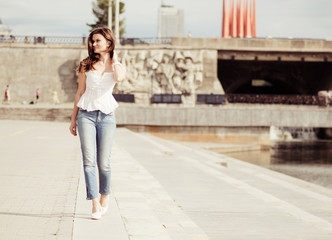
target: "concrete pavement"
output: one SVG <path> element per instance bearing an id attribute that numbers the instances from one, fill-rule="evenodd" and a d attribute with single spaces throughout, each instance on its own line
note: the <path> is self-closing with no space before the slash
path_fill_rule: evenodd
<path id="1" fill-rule="evenodd" d="M 78 142 L 72 139 L 68 132 L 68 124 L 44 122 L 14 121 L 5 120 L 0 122 L 0 240 L 20 239 L 71 239 L 73 227 L 73 222 L 77 193 L 77 188 L 80 175 L 80 155 Z"/>
<path id="2" fill-rule="evenodd" d="M 332 238 L 332 191 L 328 189 L 222 155 L 202 150 L 195 145 L 187 145 L 158 138 L 145 133 L 135 133 L 123 128 L 117 129 L 112 156 L 112 194 L 109 212 L 99 221 L 90 220 L 91 203 L 85 200 L 85 189 L 82 171 L 78 138 L 70 137 L 67 123 L 13 121 L 1 120 L 0 125 L 0 193 L 0 239 L 80 239 L 152 240 L 169 239 L 179 240 L 262 239 L 306 239 L 325 240 Z"/>

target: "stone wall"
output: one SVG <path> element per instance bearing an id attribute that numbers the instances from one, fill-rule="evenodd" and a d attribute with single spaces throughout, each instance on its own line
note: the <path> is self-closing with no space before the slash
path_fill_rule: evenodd
<path id="1" fill-rule="evenodd" d="M 85 51 L 80 48 L 65 48 L 53 47 L 42 45 L 23 45 L 0 46 L 0 69 L 1 73 L 0 78 L 0 87 L 2 91 L 8 83 L 10 87 L 11 102 L 24 102 L 28 103 L 35 100 L 35 93 L 37 88 L 39 88 L 41 102 L 52 102 L 52 91 L 56 91 L 59 99 L 63 102 L 68 102 L 73 101 L 77 85 L 77 77 L 75 71 L 78 61 Z"/>
<path id="2" fill-rule="evenodd" d="M 262 127 L 264 128 L 272 126 L 279 127 L 288 127 L 292 128 L 296 127 L 311 128 L 332 128 L 332 108 L 319 108 L 315 106 L 302 106 L 292 105 L 288 106 L 274 105 L 251 105 L 241 104 L 237 105 L 203 106 L 190 107 L 180 106 L 137 106 L 130 104 L 120 103 L 120 107 L 116 111 L 117 124 L 120 126 L 158 126 L 166 128 L 170 126 L 177 127 L 222 127 L 243 128 Z M 14 105 L 3 105 L 0 109 L 0 119 L 28 120 L 67 121 L 69 124 L 72 111 L 72 104 L 58 106 L 42 105 L 24 106 Z"/>
<path id="3" fill-rule="evenodd" d="M 213 93 L 220 94 L 224 93 L 217 76 L 217 51 L 213 50 L 180 48 L 169 46 L 149 46 L 143 47 L 121 47 L 117 49 L 120 60 L 127 66 L 127 80 L 115 87 L 115 93 L 134 94 L 137 104 L 149 105 L 151 96 L 159 93 L 183 94 L 183 105 L 195 105 L 196 93 L 207 94 Z M 56 92 L 60 102 L 73 102 L 77 86 L 77 75 L 75 70 L 80 60 L 87 56 L 86 46 L 76 45 L 50 45 L 6 44 L 2 43 L 0 47 L 0 72 L 0 87 L 3 92 L 7 84 L 10 84 L 11 102 L 28 103 L 35 100 L 35 93 L 37 88 L 40 90 L 40 102 L 52 102 L 54 93 Z"/>

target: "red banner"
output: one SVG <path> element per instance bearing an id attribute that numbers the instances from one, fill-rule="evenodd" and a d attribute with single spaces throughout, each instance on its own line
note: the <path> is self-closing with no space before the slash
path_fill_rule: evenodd
<path id="1" fill-rule="evenodd" d="M 222 38 L 227 38 L 231 37 L 235 38 L 237 37 L 241 38 L 246 37 L 256 37 L 256 6 L 255 0 L 223 0 L 223 7 L 222 30 Z"/>

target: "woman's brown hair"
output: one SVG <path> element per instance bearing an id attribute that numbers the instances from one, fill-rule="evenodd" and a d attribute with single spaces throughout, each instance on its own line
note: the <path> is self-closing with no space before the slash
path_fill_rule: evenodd
<path id="1" fill-rule="evenodd" d="M 110 46 L 108 47 L 108 51 L 112 60 L 114 52 L 115 44 L 115 38 L 112 31 L 107 27 L 98 27 L 91 31 L 91 32 L 88 37 L 88 52 L 89 56 L 81 61 L 78 70 L 78 72 L 82 72 L 81 73 L 89 71 L 89 70 L 94 69 L 93 66 L 100 58 L 100 54 L 94 52 L 93 47 L 93 35 L 96 34 L 100 34 L 104 37 L 105 37 L 106 41 L 110 42 Z"/>

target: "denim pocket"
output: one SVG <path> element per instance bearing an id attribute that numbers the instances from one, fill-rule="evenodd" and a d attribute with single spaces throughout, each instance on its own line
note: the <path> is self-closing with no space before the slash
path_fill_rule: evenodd
<path id="1" fill-rule="evenodd" d="M 114 126 L 116 126 L 116 121 L 114 112 L 112 112 L 106 115 L 105 116 L 104 121 L 106 121 L 110 123 Z"/>
<path id="2" fill-rule="evenodd" d="M 77 119 L 81 119 L 87 112 L 86 110 L 80 108 L 78 112 Z"/>

